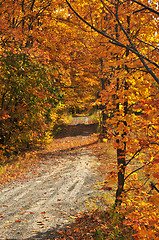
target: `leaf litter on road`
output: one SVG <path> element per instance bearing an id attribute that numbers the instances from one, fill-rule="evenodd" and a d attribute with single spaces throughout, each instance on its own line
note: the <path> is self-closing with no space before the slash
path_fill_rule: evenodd
<path id="1" fill-rule="evenodd" d="M 77 219 L 76 214 L 81 212 L 85 207 L 85 200 L 95 193 L 93 189 L 96 179 L 96 174 L 92 168 L 96 160 L 92 153 L 91 144 L 95 143 L 98 139 L 97 135 L 92 135 L 88 136 L 79 136 L 56 139 L 45 149 L 36 153 L 38 157 L 33 162 L 31 172 L 28 171 L 28 177 L 25 173 L 25 177 L 19 180 L 22 184 L 22 190 L 21 194 L 25 196 L 25 201 L 23 201 L 23 197 L 19 199 L 19 203 L 14 203 L 12 207 L 16 210 L 17 206 L 23 211 L 25 218 L 18 222 L 24 221 L 23 230 L 19 229 L 10 235 L 7 229 L 3 229 L 2 234 L 7 237 L 8 236 L 16 237 L 16 236 L 25 238 L 29 236 L 32 237 L 33 232 L 35 234 L 37 230 L 32 226 L 31 222 L 34 224 L 37 218 L 37 225 L 38 225 L 47 229 L 54 225 L 57 230 L 57 224 L 61 227 L 70 221 Z M 18 191 L 18 182 L 11 181 L 9 188 L 14 184 L 14 191 Z M 39 211 L 44 206 L 49 210 L 45 211 Z M 39 219 L 40 216 L 47 214 L 47 218 Z M 7 195 L 3 196 L 3 187 L 1 192 L 5 202 Z M 47 198 L 38 197 L 43 194 L 47 194 Z M 9 211 L 11 211 L 10 204 L 3 204 L 9 207 Z M 64 212 L 65 201 L 68 205 Z M 5 220 L 9 217 L 5 211 Z M 60 219 L 57 215 L 60 209 Z M 38 192 L 42 191 L 43 190 L 45 191 L 39 195 Z M 24 232 L 26 227 L 29 232 Z M 69 175 L 67 170 L 71 171 Z M 22 231 L 22 235 L 18 234 Z M 12 226 L 9 227 L 13 230 Z M 24 183 L 20 180 L 24 180 Z M 45 226 L 48 221 L 49 223 Z M 56 185 L 58 186 L 56 190 Z M 27 210 L 28 213 L 25 212 Z"/>

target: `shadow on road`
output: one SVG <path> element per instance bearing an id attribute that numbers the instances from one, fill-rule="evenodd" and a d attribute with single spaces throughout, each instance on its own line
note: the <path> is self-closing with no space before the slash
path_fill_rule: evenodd
<path id="1" fill-rule="evenodd" d="M 66 228 L 56 228 L 58 229 L 53 228 L 45 232 L 37 232 L 37 234 L 31 237 L 27 238 L 24 239 L 27 240 L 41 240 L 48 239 L 53 240 L 57 239 L 56 240 L 60 239 L 60 234 L 58 234 L 58 231 L 62 231 Z M 15 240 L 17 239 L 13 239 L 11 240 Z"/>
<path id="2" fill-rule="evenodd" d="M 33 236 L 28 238 L 25 238 L 25 240 L 46 240 L 48 239 L 52 240 L 56 240 L 60 239 L 60 235 L 59 235 L 58 231 L 62 231 L 66 228 L 58 228 L 57 226 L 57 229 L 53 228 L 45 232 L 37 232 L 36 235 Z M 17 240 L 17 238 L 11 238 L 13 239 L 8 239 L 11 240 Z"/>
<path id="3" fill-rule="evenodd" d="M 69 125 L 63 125 L 62 124 L 61 129 L 55 137 L 57 140 L 57 138 L 72 137 L 81 135 L 84 136 L 88 136 L 92 134 L 97 132 L 98 124 L 99 123 L 94 123 L 92 124 L 85 124 Z"/>

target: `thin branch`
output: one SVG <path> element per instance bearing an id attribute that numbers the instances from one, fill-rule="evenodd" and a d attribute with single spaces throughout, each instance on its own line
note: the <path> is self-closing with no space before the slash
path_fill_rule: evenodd
<path id="1" fill-rule="evenodd" d="M 90 4 L 89 6 L 90 10 L 90 15 L 91 23 L 92 27 L 93 25 L 92 12 L 92 10 Z"/>
<path id="2" fill-rule="evenodd" d="M 143 56 L 140 55 L 139 57 L 139 53 L 140 54 L 136 48 L 136 47 L 133 43 L 128 33 L 125 29 L 121 23 L 119 19 L 118 14 L 119 0 L 118 1 L 116 7 L 116 12 L 115 16 L 118 23 L 123 32 L 127 38 L 132 47 L 132 50 L 133 48 L 136 52 L 136 55 L 138 55 L 140 60 L 143 64 L 144 66 L 151 75 L 156 78 L 157 77 L 153 72 L 148 66 L 145 61 L 144 62 Z M 157 63 L 158 67 L 159 67 L 159 66 Z"/>
<path id="3" fill-rule="evenodd" d="M 88 26 L 95 31 L 107 38 L 111 40 L 112 42 L 110 43 L 114 43 L 114 42 L 120 46 L 123 47 L 127 48 L 129 47 L 121 43 L 115 39 L 104 32 L 99 30 L 93 26 L 82 17 L 77 13 L 68 1 L 69 0 L 66 0 L 66 2 L 70 8 L 80 20 L 81 20 Z"/>
<path id="4" fill-rule="evenodd" d="M 129 177 L 134 173 L 140 170 L 146 166 L 150 164 L 150 161 L 149 163 L 142 166 L 134 170 L 129 174 L 125 177 L 124 181 L 125 183 L 125 180 Z"/>
<path id="5" fill-rule="evenodd" d="M 61 22 L 66 23 L 70 25 L 72 25 L 76 27 L 77 27 L 81 28 L 79 29 L 85 32 L 87 31 L 78 24 L 78 23 L 70 21 L 70 19 L 65 19 L 61 17 L 56 16 L 52 18 L 54 19 Z"/>
<path id="6" fill-rule="evenodd" d="M 115 16 L 118 23 L 123 32 L 127 38 L 133 49 L 138 52 L 130 37 L 128 33 L 124 28 L 119 19 L 118 15 L 119 1 L 119 0 L 118 1 L 116 7 L 116 12 Z"/>
<path id="7" fill-rule="evenodd" d="M 155 50 L 159 50 L 159 48 L 154 46 L 153 45 L 142 40 L 135 36 L 134 36 L 136 39 L 142 43 L 144 43 L 144 44 L 154 48 L 153 52 Z"/>
<path id="8" fill-rule="evenodd" d="M 151 186 L 152 190 L 155 189 L 159 194 L 159 189 L 157 188 L 153 182 L 151 182 Z"/>
<path id="9" fill-rule="evenodd" d="M 144 8 L 134 11 L 133 14 L 136 13 L 140 12 L 145 10 L 146 8 L 144 6 Z"/>
<path id="10" fill-rule="evenodd" d="M 136 157 L 137 157 L 143 148 L 144 147 L 141 148 L 135 152 L 135 154 L 127 161 L 126 166 Z"/>
<path id="11" fill-rule="evenodd" d="M 103 1 L 104 0 L 100 0 L 104 7 L 110 14 L 112 17 L 114 15 L 111 9 L 107 6 L 106 5 Z"/>
<path id="12" fill-rule="evenodd" d="M 148 144 L 154 145 L 158 145 L 159 147 L 159 143 L 152 142 Z"/>
<path id="13" fill-rule="evenodd" d="M 154 9 L 149 7 L 142 3 L 135 0 L 132 0 L 132 2 L 134 2 L 139 5 L 145 8 L 146 9 L 150 10 L 149 11 L 154 13 L 158 15 L 159 17 L 159 12 L 155 10 Z"/>
<path id="14" fill-rule="evenodd" d="M 157 83 L 158 85 L 159 83 L 159 79 L 154 73 L 148 66 L 144 60 L 144 59 L 158 68 L 159 68 L 159 65 L 153 61 L 146 57 L 141 54 L 137 51 L 131 47 L 124 44 L 110 36 L 104 32 L 99 30 L 93 26 L 77 13 L 68 1 L 69 0 L 66 0 L 66 2 L 70 8 L 79 19 L 81 20 L 88 26 L 95 31 L 102 35 L 110 40 L 109 42 L 112 44 L 116 45 L 131 51 L 133 53 L 138 56 L 143 65 L 151 75 Z"/>
<path id="15" fill-rule="evenodd" d="M 31 5 L 30 10 L 33 11 L 33 8 L 36 0 L 33 0 Z"/>
<path id="16" fill-rule="evenodd" d="M 132 47 L 134 49 L 138 52 L 130 37 L 128 33 L 124 28 L 119 19 L 118 14 L 118 5 L 117 5 L 116 9 L 116 13 L 115 16 L 118 23 L 120 27 L 126 36 Z M 155 47 L 149 43 L 147 43 L 141 40 L 136 37 L 135 38 L 137 39 L 141 42 L 145 44 L 155 48 L 155 49 L 159 49 L 156 47 Z M 118 0 L 118 4 L 119 3 L 119 0 Z"/>
<path id="17" fill-rule="evenodd" d="M 141 188 L 140 187 L 136 188 L 138 187 L 135 188 L 134 186 L 133 188 L 129 188 L 126 190 L 124 190 L 124 193 L 126 193 L 133 190 L 137 190 Z M 149 180 L 149 178 L 147 178 L 143 184 L 143 187 Z"/>

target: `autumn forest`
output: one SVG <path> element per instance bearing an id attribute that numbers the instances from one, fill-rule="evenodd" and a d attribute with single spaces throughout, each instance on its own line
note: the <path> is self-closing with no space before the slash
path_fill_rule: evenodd
<path id="1" fill-rule="evenodd" d="M 36 148 L 42 148 L 50 143 L 68 116 L 95 114 L 99 125 L 96 135 L 98 141 L 105 145 L 110 144 L 116 153 L 115 166 L 107 175 L 105 188 L 109 189 L 112 183 L 116 185 L 114 202 L 111 208 L 113 218 L 118 220 L 118 224 L 115 219 L 112 224 L 120 231 L 120 224 L 128 227 L 131 234 L 131 239 L 155 240 L 159 238 L 159 207 L 159 81 L 159 4 L 157 0 L 150 1 L 145 0 L 31 0 L 0 0 L 0 176 L 3 177 L 5 167 L 21 155 Z M 63 237 L 58 239 L 129 239 L 117 236 L 113 238 L 106 237 L 98 227 L 98 234 L 75 238 Z"/>

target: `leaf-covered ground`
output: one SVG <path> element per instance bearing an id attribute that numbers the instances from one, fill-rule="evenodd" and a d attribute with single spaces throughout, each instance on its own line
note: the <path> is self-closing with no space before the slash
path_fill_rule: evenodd
<path id="1" fill-rule="evenodd" d="M 96 170 L 97 168 L 97 159 L 92 150 L 89 146 L 97 142 L 97 135 L 92 132 L 93 125 L 88 123 L 87 127 L 82 122 L 81 125 L 74 125 L 68 126 L 67 131 L 63 128 L 63 136 L 59 136 L 44 149 L 40 151 L 32 152 L 33 156 L 32 157 L 30 152 L 25 159 L 21 158 L 15 162 L 6 165 L 1 172 L 0 209 L 0 239 L 54 239 L 56 235 L 56 231 L 59 230 L 76 218 L 76 215 L 87 209 L 86 200 L 96 198 L 98 191 L 94 187 L 94 185 L 100 176 Z M 75 135 L 71 133 L 76 132 Z"/>
<path id="2" fill-rule="evenodd" d="M 42 150 L 34 152 L 28 154 L 25 159 L 22 158 L 11 164 L 1 172 L 1 179 L 0 202 L 1 207 L 0 214 L 0 239 L 31 239 L 106 239 L 107 236 L 114 237 L 118 229 L 118 224 L 115 225 L 115 234 L 111 221 L 110 213 L 106 209 L 114 200 L 115 189 L 113 184 L 110 186 L 105 185 L 106 181 L 106 176 L 111 173 L 111 170 L 114 164 L 115 154 L 109 144 L 98 142 L 98 137 L 96 133 L 96 125 L 87 119 L 81 119 L 77 118 L 72 125 L 64 126 L 62 130 L 55 139 Z M 69 225 L 72 221 L 74 225 Z M 96 210 L 101 208 L 105 210 Z"/>

